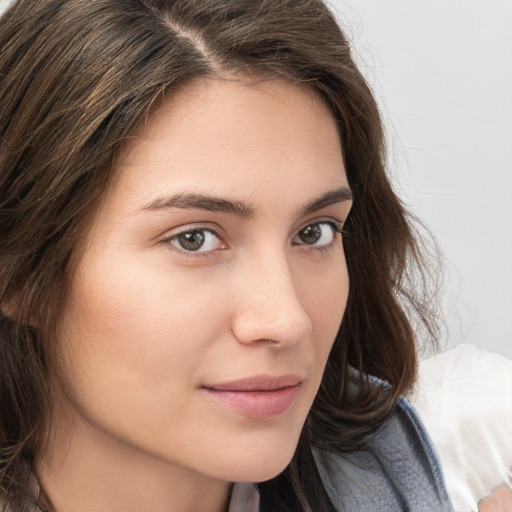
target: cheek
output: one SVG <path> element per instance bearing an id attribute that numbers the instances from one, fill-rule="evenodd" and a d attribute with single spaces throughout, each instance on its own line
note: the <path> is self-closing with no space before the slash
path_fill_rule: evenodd
<path id="1" fill-rule="evenodd" d="M 332 343 L 340 327 L 345 310 L 347 302 L 349 290 L 349 281 L 348 274 L 344 258 L 341 256 L 337 259 L 337 263 L 326 268 L 324 272 L 317 272 L 314 280 L 310 280 L 306 277 L 301 281 L 301 285 L 304 306 L 311 317 L 314 329 L 320 339 L 328 339 Z"/>
<path id="2" fill-rule="evenodd" d="M 227 321 L 220 316 L 219 296 L 187 279 L 182 273 L 165 271 L 160 267 L 148 264 L 137 265 L 117 256 L 115 268 L 108 269 L 88 264 L 76 275 L 67 306 L 62 318 L 60 339 L 62 358 L 58 379 L 64 392 L 62 403 L 68 404 L 90 423 L 127 440 L 142 443 L 150 431 L 155 439 L 155 450 L 170 445 L 169 432 L 186 432 L 192 418 L 197 414 L 194 390 L 211 359 L 211 347 L 222 335 Z"/>
<path id="3" fill-rule="evenodd" d="M 87 374 L 88 379 L 95 380 L 100 373 L 103 382 L 116 379 L 141 385 L 159 381 L 172 375 L 178 376 L 191 366 L 220 334 L 226 322 L 220 313 L 219 296 L 205 284 L 199 286 L 184 274 L 146 263 L 136 266 L 132 259 L 118 256 L 116 266 L 107 268 L 92 264 L 86 266 L 75 278 L 68 304 L 62 320 L 61 338 L 66 358 L 65 367 L 70 367 L 75 375 Z"/>
<path id="4" fill-rule="evenodd" d="M 310 353 L 314 358 L 314 365 L 317 371 L 317 386 L 319 386 L 327 360 L 337 334 L 341 325 L 347 302 L 349 290 L 349 279 L 344 257 L 343 253 L 335 258 L 331 265 L 326 266 L 322 272 L 304 272 L 299 275 L 303 276 L 299 281 L 302 303 L 311 320 L 313 328 Z M 316 276 L 313 281 L 307 277 L 312 275 Z"/>

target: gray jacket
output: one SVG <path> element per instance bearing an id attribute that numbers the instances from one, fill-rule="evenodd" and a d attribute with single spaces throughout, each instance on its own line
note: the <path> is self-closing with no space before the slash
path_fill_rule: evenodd
<path id="1" fill-rule="evenodd" d="M 454 512 L 446 487 L 440 462 L 434 447 L 417 413 L 406 399 L 401 399 L 396 413 L 393 418 L 378 431 L 369 442 L 367 450 L 354 452 L 344 456 L 317 452 L 314 455 L 326 489 L 337 512 L 345 511 L 354 512 Z"/>

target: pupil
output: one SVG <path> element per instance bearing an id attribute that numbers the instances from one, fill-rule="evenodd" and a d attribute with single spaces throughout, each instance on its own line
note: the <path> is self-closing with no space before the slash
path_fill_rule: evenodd
<path id="1" fill-rule="evenodd" d="M 205 239 L 204 233 L 200 231 L 192 231 L 185 233 L 181 234 L 178 238 L 181 246 L 184 249 L 192 251 L 198 250 L 204 243 Z"/>
<path id="2" fill-rule="evenodd" d="M 307 244 L 313 244 L 317 242 L 321 238 L 322 232 L 321 228 L 317 225 L 306 226 L 300 233 L 301 240 Z"/>

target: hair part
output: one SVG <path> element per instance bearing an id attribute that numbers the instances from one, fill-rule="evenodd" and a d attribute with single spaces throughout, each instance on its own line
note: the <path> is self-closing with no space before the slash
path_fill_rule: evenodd
<path id="1" fill-rule="evenodd" d="M 327 364 L 323 382 L 307 421 L 296 454 L 288 469 L 274 480 L 261 485 L 262 503 L 273 503 L 272 510 L 328 510 L 328 497 L 318 489 L 311 447 L 348 452 L 360 446 L 393 412 L 397 397 L 407 391 L 415 380 L 416 358 L 411 315 L 416 316 L 433 340 L 437 335 L 436 315 L 430 306 L 429 273 L 409 216 L 396 196 L 385 173 L 385 152 L 381 122 L 374 96 L 351 58 L 349 45 L 331 13 L 321 0 L 18 0 L 0 19 L 0 305 L 0 454 L 0 495 L 18 511 L 30 493 L 27 472 L 43 446 L 51 414 L 48 378 L 56 359 L 59 318 L 84 236 L 112 178 L 116 154 L 164 97 L 195 79 L 232 75 L 250 80 L 253 76 L 280 77 L 305 86 L 323 98 L 337 122 L 354 204 L 346 225 L 345 251 L 351 286 L 346 312 Z M 390 384 L 388 392 L 369 383 L 366 375 L 373 375 Z M 350 366 L 357 370 L 357 392 L 352 391 Z"/>

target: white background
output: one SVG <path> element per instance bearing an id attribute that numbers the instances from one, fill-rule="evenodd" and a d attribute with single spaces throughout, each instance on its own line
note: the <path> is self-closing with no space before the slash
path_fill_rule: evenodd
<path id="1" fill-rule="evenodd" d="M 465 341 L 512 357 L 512 0 L 330 0 L 354 45 L 358 60 L 381 103 L 391 145 L 390 166 L 398 191 L 412 210 L 425 221 L 436 235 L 448 260 L 444 311 L 449 327 L 448 345 Z M 8 4 L 7 0 L 0 0 L 0 9 Z"/>

